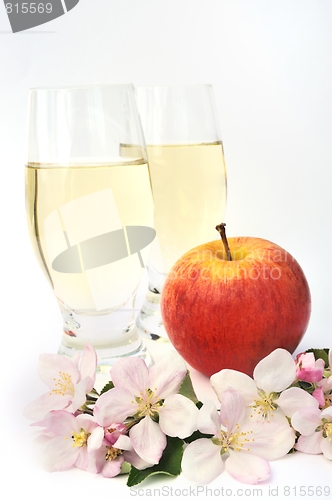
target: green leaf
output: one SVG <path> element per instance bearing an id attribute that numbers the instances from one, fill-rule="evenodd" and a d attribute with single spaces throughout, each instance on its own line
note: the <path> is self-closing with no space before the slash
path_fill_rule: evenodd
<path id="1" fill-rule="evenodd" d="M 100 393 L 100 395 L 101 395 L 106 392 L 115 387 L 114 386 L 114 385 L 112 381 L 109 381 L 103 388 Z"/>
<path id="2" fill-rule="evenodd" d="M 140 483 L 148 477 L 157 474 L 164 474 L 172 476 L 176 476 L 180 474 L 181 470 L 181 464 L 183 452 L 183 440 L 179 438 L 167 436 L 167 444 L 159 463 L 151 467 L 144 470 L 139 470 L 132 466 L 127 482 L 127 486 L 131 487 Z"/>
<path id="3" fill-rule="evenodd" d="M 186 375 L 181 385 L 178 393 L 186 397 L 192 401 L 196 404 L 199 402 L 194 390 L 189 371 L 187 371 Z"/>
<path id="4" fill-rule="evenodd" d="M 329 366 L 329 362 L 328 358 L 329 352 L 329 348 L 317 349 L 311 348 L 313 349 L 309 349 L 305 352 L 309 353 L 313 353 L 316 361 L 318 359 L 323 359 L 327 367 Z"/>
<path id="5" fill-rule="evenodd" d="M 185 443 L 190 443 L 198 439 L 205 438 L 211 438 L 214 436 L 211 434 L 204 434 L 197 430 L 190 436 L 184 439 Z"/>

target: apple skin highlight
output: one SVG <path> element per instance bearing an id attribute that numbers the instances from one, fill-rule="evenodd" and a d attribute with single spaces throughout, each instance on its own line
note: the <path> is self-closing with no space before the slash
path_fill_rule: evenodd
<path id="1" fill-rule="evenodd" d="M 227 260 L 227 256 L 221 240 L 213 241 L 192 249 L 176 262 L 166 280 L 161 297 L 161 311 L 166 331 L 172 344 L 189 365 L 206 376 L 210 376 L 224 368 L 234 369 L 252 376 L 255 365 L 264 357 L 277 348 L 281 347 L 293 353 L 303 337 L 309 322 L 311 310 L 311 300 L 309 287 L 303 271 L 297 261 L 286 250 L 271 242 L 260 238 L 250 237 L 237 237 L 227 239 L 233 260 Z"/>

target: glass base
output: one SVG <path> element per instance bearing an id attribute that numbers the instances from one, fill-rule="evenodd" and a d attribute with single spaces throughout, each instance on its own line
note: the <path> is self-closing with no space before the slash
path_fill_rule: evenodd
<path id="1" fill-rule="evenodd" d="M 160 302 L 161 296 L 160 292 L 156 289 L 153 290 L 149 289 L 144 302 L 136 320 L 136 325 L 141 336 L 148 339 L 159 342 L 170 342 L 164 326 L 160 310 Z"/>
<path id="2" fill-rule="evenodd" d="M 97 378 L 99 381 L 104 380 L 106 384 L 110 379 L 110 370 L 113 364 L 120 359 L 127 357 L 141 357 L 149 367 L 153 362 L 151 355 L 140 336 L 134 320 L 134 314 L 133 310 L 127 309 L 123 309 L 113 312 L 100 315 L 86 315 L 67 310 L 62 308 L 63 322 L 63 333 L 58 353 L 72 358 L 77 352 L 82 352 L 87 343 L 90 343 L 96 351 L 97 355 Z"/>

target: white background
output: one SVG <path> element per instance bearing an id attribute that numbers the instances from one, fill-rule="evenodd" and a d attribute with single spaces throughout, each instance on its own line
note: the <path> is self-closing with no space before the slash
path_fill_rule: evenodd
<path id="1" fill-rule="evenodd" d="M 270 239 L 290 252 L 300 263 L 307 277 L 312 293 L 312 315 L 308 330 L 298 349 L 332 346 L 331 194 L 332 128 L 332 1 L 326 0 L 80 0 L 79 4 L 67 14 L 49 23 L 21 33 L 13 34 L 4 8 L 0 5 L 0 141 L 2 165 L 0 188 L 1 218 L 1 248 L 2 328 L 1 371 L 2 391 L 1 436 L 4 467 L 1 472 L 3 490 L 8 481 L 10 498 L 33 491 L 35 499 L 86 496 L 109 498 L 118 493 L 124 498 L 131 497 L 122 478 L 107 480 L 77 470 L 54 474 L 45 473 L 36 462 L 28 425 L 21 415 L 23 407 L 45 389 L 36 377 L 37 358 L 41 352 L 56 352 L 60 337 L 61 321 L 55 300 L 36 263 L 27 235 L 24 201 L 24 165 L 26 158 L 26 126 L 28 89 L 35 86 L 92 83 L 209 83 L 213 85 L 226 158 L 228 177 L 227 231 L 229 236 L 248 235 Z M 262 486 L 264 497 L 282 495 L 284 486 L 330 486 L 332 498 L 331 463 L 321 457 L 304 456 L 299 453 L 273 463 L 271 479 Z M 189 488 L 189 483 L 181 477 L 176 479 L 157 478 L 141 486 L 149 489 L 167 487 L 163 496 L 171 496 L 170 488 Z M 213 483 L 213 488 L 229 488 L 228 493 L 239 496 L 238 488 L 244 486 L 232 481 L 226 473 Z M 193 371 L 196 386 L 205 388 L 206 380 Z M 253 487 L 244 487 L 247 497 L 252 491 Z"/>

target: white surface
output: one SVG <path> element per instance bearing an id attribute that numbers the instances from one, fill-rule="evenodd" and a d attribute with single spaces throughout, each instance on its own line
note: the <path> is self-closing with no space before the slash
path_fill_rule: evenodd
<path id="1" fill-rule="evenodd" d="M 56 352 L 60 338 L 61 319 L 54 298 L 35 260 L 28 238 L 25 220 L 23 168 L 26 158 L 27 90 L 32 87 L 103 82 L 144 84 L 163 83 L 209 83 L 213 85 L 227 162 L 229 193 L 226 221 L 228 235 L 246 235 L 267 238 L 281 245 L 299 261 L 308 279 L 312 294 L 312 315 L 309 327 L 300 348 L 332 346 L 331 321 L 332 272 L 330 255 L 332 244 L 331 226 L 332 40 L 332 3 L 328 0 L 190 0 L 82 0 L 69 13 L 49 23 L 25 32 L 12 34 L 4 7 L 0 5 L 0 140 L 3 174 L 0 185 L 0 197 L 2 220 L 1 256 L 2 272 L 2 358 L 0 366 L 2 381 L 2 487 L 9 486 L 12 498 L 33 491 L 35 498 L 110 497 L 119 492 L 124 499 L 133 495 L 123 487 L 123 477 L 109 481 L 76 470 L 57 474 L 48 474 L 35 462 L 27 422 L 21 416 L 22 408 L 44 390 L 36 375 L 37 358 L 41 352 Z M 281 490 L 285 486 L 331 486 L 331 463 L 322 458 L 297 454 L 272 464 L 272 479 L 262 486 L 264 497 L 287 497 Z M 180 476 L 176 480 L 156 479 L 144 488 L 189 488 L 188 483 Z M 214 488 L 229 487 L 233 496 L 240 496 L 238 489 L 244 487 L 224 475 L 213 484 Z M 300 496 L 299 491 L 292 490 L 289 499 Z M 203 383 L 203 393 L 205 380 L 198 376 L 196 383 Z M 171 496 L 171 492 L 164 490 L 163 496 Z M 271 493 L 278 486 L 278 495 Z"/>

